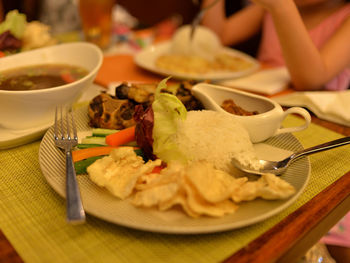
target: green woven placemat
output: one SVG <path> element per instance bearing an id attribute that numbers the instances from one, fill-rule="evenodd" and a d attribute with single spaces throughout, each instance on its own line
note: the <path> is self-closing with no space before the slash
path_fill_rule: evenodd
<path id="1" fill-rule="evenodd" d="M 293 205 L 277 215 L 260 223 L 244 228 L 217 234 L 193 235 L 173 235 L 150 233 L 129 229 L 105 222 L 92 216 L 87 216 L 87 224 L 74 226 L 65 223 L 65 201 L 52 190 L 41 173 L 38 161 L 39 141 L 27 145 L 7 150 L 0 150 L 0 228 L 25 262 L 169 262 L 217 262 L 224 259 L 260 235 L 310 199 L 344 174 L 350 170 L 350 147 L 346 146 L 336 149 L 316 154 L 310 157 L 312 170 L 309 183 L 305 191 Z M 294 134 L 306 148 L 307 147 L 338 138 L 343 136 L 313 124 L 307 130 Z M 294 125 L 300 125 L 301 121 L 298 117 L 290 116 L 285 122 L 285 126 Z"/>

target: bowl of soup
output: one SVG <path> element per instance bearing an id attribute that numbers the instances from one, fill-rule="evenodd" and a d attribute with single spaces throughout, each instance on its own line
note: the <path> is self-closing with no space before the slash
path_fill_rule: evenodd
<path id="1" fill-rule="evenodd" d="M 70 107 L 93 82 L 102 63 L 103 55 L 101 50 L 95 45 L 83 42 L 76 42 L 57 45 L 29 51 L 6 57 L 0 58 L 0 128 L 11 129 L 20 129 L 20 130 L 47 125 L 53 122 L 55 109 L 57 106 Z"/>

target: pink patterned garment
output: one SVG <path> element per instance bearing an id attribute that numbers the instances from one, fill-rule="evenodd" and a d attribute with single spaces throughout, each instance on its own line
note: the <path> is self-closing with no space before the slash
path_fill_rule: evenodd
<path id="1" fill-rule="evenodd" d="M 324 236 L 320 241 L 326 244 L 345 247 L 349 247 L 350 249 L 350 213 L 349 213 L 330 230 L 327 235 Z"/>
<path id="2" fill-rule="evenodd" d="M 285 64 L 282 53 L 278 38 L 273 23 L 271 15 L 267 13 L 264 19 L 262 38 L 259 51 L 258 58 L 261 62 L 274 66 L 282 66 Z M 334 13 L 327 18 L 323 21 L 317 26 L 309 31 L 312 40 L 317 48 L 321 48 L 324 43 L 333 35 L 338 28 L 350 15 L 350 4 L 346 4 L 345 6 Z M 335 78 L 325 85 L 325 90 L 344 90 L 348 88 L 350 84 L 350 68 L 346 68 Z"/>

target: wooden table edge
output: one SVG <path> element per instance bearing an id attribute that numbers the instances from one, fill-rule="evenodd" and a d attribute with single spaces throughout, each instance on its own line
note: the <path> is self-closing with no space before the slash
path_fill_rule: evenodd
<path id="1" fill-rule="evenodd" d="M 350 192 L 343 189 L 350 189 L 350 171 L 344 175 L 310 200 L 298 209 L 289 215 L 276 225 L 229 257 L 223 261 L 226 263 L 241 263 L 252 262 L 256 263 L 265 262 L 294 262 L 300 257 L 339 220 L 343 217 L 350 208 Z M 313 236 L 308 244 L 301 249 L 299 242 L 303 240 L 306 236 L 312 234 Z M 323 222 L 328 216 L 331 220 L 328 219 L 327 225 Z M 312 233 L 313 229 L 319 231 L 317 235 Z M 297 246 L 300 247 L 298 251 L 292 249 Z M 337 216 L 332 216 L 332 212 L 337 212 Z M 321 224 L 323 232 L 318 228 Z M 290 261 L 293 256 L 294 260 Z"/>
<path id="2" fill-rule="evenodd" d="M 6 237 L 2 231 L 0 229 L 0 263 L 9 263 L 7 262 L 16 263 L 20 263 L 24 262 L 11 244 Z"/>

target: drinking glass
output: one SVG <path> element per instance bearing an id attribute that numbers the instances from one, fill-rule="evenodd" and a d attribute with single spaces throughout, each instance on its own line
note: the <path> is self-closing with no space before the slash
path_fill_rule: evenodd
<path id="1" fill-rule="evenodd" d="M 85 40 L 89 42 L 93 43 L 104 49 L 108 48 L 111 42 L 112 20 L 112 12 L 113 8 L 116 3 L 116 0 L 79 0 L 79 9 L 83 31 Z"/>

